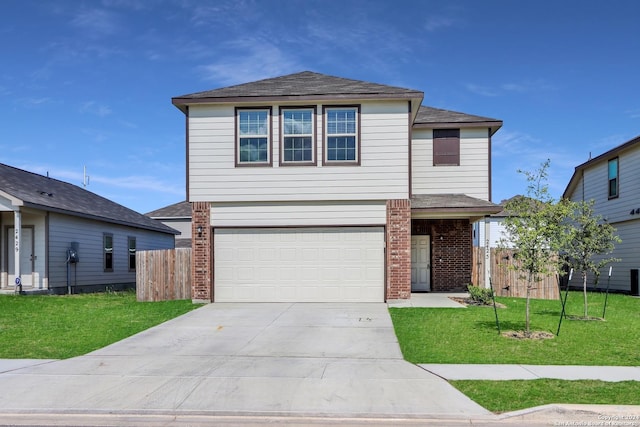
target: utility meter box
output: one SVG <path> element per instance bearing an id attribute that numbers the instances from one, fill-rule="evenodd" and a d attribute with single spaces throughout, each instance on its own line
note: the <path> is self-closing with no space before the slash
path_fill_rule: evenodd
<path id="1" fill-rule="evenodd" d="M 79 254 L 78 256 L 79 243 L 77 242 L 71 242 L 70 248 L 68 250 L 68 262 L 74 264 L 78 262 L 79 262 Z"/>

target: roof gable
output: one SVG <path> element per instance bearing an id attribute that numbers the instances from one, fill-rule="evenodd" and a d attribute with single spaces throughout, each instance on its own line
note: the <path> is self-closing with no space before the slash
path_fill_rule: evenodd
<path id="1" fill-rule="evenodd" d="M 75 216 L 83 217 L 116 224 L 151 230 L 171 234 L 178 234 L 177 231 L 159 222 L 89 191 L 72 184 L 9 166 L 4 164 L 0 164 L 0 194 L 5 194 L 11 199 L 14 205 L 21 205 L 47 211 L 53 211 Z"/>
<path id="2" fill-rule="evenodd" d="M 187 201 L 183 201 L 167 206 L 163 207 L 145 214 L 146 216 L 157 219 L 182 218 L 191 218 L 192 214 L 191 203 Z"/>
<path id="3" fill-rule="evenodd" d="M 419 109 L 413 124 L 414 128 L 437 128 L 460 127 L 487 127 L 491 129 L 491 134 L 495 133 L 503 124 L 502 120 L 442 109 L 422 105 Z"/>
<path id="4" fill-rule="evenodd" d="M 638 136 L 605 152 L 575 167 L 574 172 L 562 196 L 564 198 L 568 198 L 573 191 L 579 180 L 581 172 L 603 161 L 606 161 L 617 156 L 624 151 L 635 148 L 640 147 L 640 136 Z"/>
<path id="5" fill-rule="evenodd" d="M 274 100 L 343 99 L 408 99 L 418 103 L 422 100 L 424 95 L 422 91 L 332 76 L 308 71 L 298 73 L 200 92 L 179 96 L 172 99 L 173 104 L 185 112 L 185 105 L 197 103 L 226 102 L 244 102 Z"/>

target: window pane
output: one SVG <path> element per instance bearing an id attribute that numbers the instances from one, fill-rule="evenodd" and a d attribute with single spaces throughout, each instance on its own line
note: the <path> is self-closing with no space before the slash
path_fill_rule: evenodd
<path id="1" fill-rule="evenodd" d="M 128 239 L 129 261 L 129 269 L 133 271 L 136 267 L 136 242 L 135 238 L 130 238 Z"/>
<path id="2" fill-rule="evenodd" d="M 618 197 L 618 158 L 608 161 L 608 174 L 609 186 L 608 197 Z"/>
<path id="3" fill-rule="evenodd" d="M 312 137 L 285 137 L 283 147 L 284 161 L 294 161 L 301 162 L 303 161 L 308 162 L 312 161 Z"/>
<path id="4" fill-rule="evenodd" d="M 327 140 L 327 160 L 332 161 L 356 161 L 356 150 L 355 137 L 329 137 Z"/>
<path id="5" fill-rule="evenodd" d="M 267 135 L 268 131 L 268 116 L 267 111 L 256 111 L 239 111 L 239 129 L 241 135 Z"/>
<path id="6" fill-rule="evenodd" d="M 240 162 L 267 162 L 268 158 L 268 143 L 267 138 L 240 138 L 239 157 Z"/>
<path id="7" fill-rule="evenodd" d="M 356 134 L 356 109 L 332 109 L 327 111 L 327 134 L 342 134 L 349 133 Z"/>
<path id="8" fill-rule="evenodd" d="M 312 134 L 313 131 L 312 126 L 312 110 L 298 110 L 294 111 L 284 111 L 284 135 L 299 135 Z"/>
<path id="9" fill-rule="evenodd" d="M 113 237 L 110 235 L 103 235 L 104 257 L 104 266 L 105 270 L 113 270 Z"/>

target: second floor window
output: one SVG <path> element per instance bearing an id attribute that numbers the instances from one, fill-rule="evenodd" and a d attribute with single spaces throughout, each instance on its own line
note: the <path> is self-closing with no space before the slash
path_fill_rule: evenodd
<path id="1" fill-rule="evenodd" d="M 608 198 L 614 198 L 618 197 L 619 193 L 619 175 L 618 158 L 616 158 L 608 161 Z"/>
<path id="2" fill-rule="evenodd" d="M 356 107 L 329 107 L 325 109 L 325 159 L 327 163 L 347 163 L 351 164 L 359 162 L 359 126 L 358 122 L 359 118 L 359 109 Z"/>
<path id="3" fill-rule="evenodd" d="M 314 133 L 314 109 L 284 109 L 282 115 L 282 151 L 281 155 L 283 164 L 313 164 L 315 156 L 314 153 L 315 140 Z"/>
<path id="4" fill-rule="evenodd" d="M 433 129 L 433 166 L 460 166 L 460 129 Z"/>
<path id="5" fill-rule="evenodd" d="M 266 165 L 270 164 L 270 127 L 269 123 L 270 119 L 270 109 L 238 109 L 237 114 L 237 165 Z"/>

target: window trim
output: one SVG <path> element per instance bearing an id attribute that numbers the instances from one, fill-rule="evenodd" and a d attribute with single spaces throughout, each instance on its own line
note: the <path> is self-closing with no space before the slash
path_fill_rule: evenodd
<path id="1" fill-rule="evenodd" d="M 137 246 L 136 237 L 134 236 L 128 236 L 127 239 L 127 248 L 128 262 L 128 266 L 129 272 L 133 272 L 136 271 L 136 260 Z M 132 259 L 131 256 L 132 256 L 131 251 L 132 250 L 131 246 L 131 242 L 133 242 L 133 268 L 131 264 Z"/>
<path id="2" fill-rule="evenodd" d="M 279 166 L 317 166 L 317 106 L 313 105 L 311 106 L 292 106 L 280 107 L 279 114 L 280 144 L 279 157 Z M 294 111 L 297 110 L 311 110 L 312 116 L 312 132 L 311 136 L 312 140 L 312 161 L 284 161 L 284 141 L 286 136 L 284 130 L 284 113 L 287 111 Z"/>
<path id="3" fill-rule="evenodd" d="M 358 105 L 323 105 L 322 116 L 323 124 L 322 128 L 323 160 L 322 162 L 323 166 L 361 166 L 361 105 L 357 104 Z M 328 124 L 327 117 L 327 110 L 331 110 L 333 109 L 354 109 L 356 112 L 356 131 L 355 135 L 356 151 L 356 160 L 328 160 L 328 133 L 327 128 Z"/>
<path id="4" fill-rule="evenodd" d="M 112 233 L 103 233 L 103 268 L 104 272 L 113 272 L 114 270 L 115 259 L 114 248 L 114 238 Z M 109 253 L 107 250 L 106 238 L 110 238 L 111 242 L 111 250 Z M 107 256 L 108 254 L 112 255 L 110 256 L 111 267 L 107 267 Z"/>
<path id="5" fill-rule="evenodd" d="M 615 157 L 608 160 L 607 165 L 607 192 L 609 200 L 618 198 L 620 193 L 620 178 L 619 180 L 620 173 L 620 166 L 619 157 Z M 610 164 L 615 161 L 616 165 L 616 177 L 614 178 L 612 179 L 609 175 L 610 171 Z M 611 194 L 611 181 L 615 178 L 615 194 Z"/>
<path id="6" fill-rule="evenodd" d="M 432 134 L 432 165 L 435 167 L 460 166 L 461 164 L 460 157 L 461 159 L 461 135 L 460 128 L 442 128 L 440 129 L 433 129 Z M 436 152 L 436 140 L 449 140 L 453 141 L 456 137 L 454 136 L 444 136 L 436 137 L 436 133 L 445 131 L 450 132 L 454 131 L 457 132 L 457 148 L 456 161 L 455 163 L 451 163 L 437 162 L 436 159 L 441 157 L 437 157 Z"/>
<path id="7" fill-rule="evenodd" d="M 256 107 L 235 107 L 234 112 L 235 125 L 234 128 L 234 145 L 235 167 L 273 167 L 272 145 L 273 137 L 272 112 L 272 106 L 258 106 Z M 240 138 L 241 140 L 239 129 L 240 123 L 239 116 L 241 111 L 267 111 L 267 122 L 268 128 L 266 138 L 267 136 L 267 162 L 240 162 Z"/>

